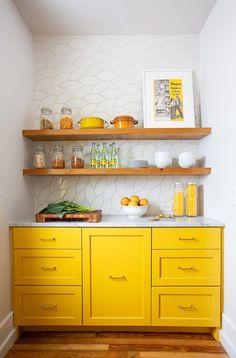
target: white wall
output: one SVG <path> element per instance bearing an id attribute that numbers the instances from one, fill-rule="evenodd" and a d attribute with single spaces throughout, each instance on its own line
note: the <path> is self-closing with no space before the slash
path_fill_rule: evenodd
<path id="1" fill-rule="evenodd" d="M 212 166 L 212 175 L 206 178 L 204 183 L 205 197 L 205 215 L 225 220 L 226 225 L 225 236 L 225 297 L 223 321 L 223 327 L 221 337 L 222 341 L 231 353 L 232 356 L 236 357 L 236 248 L 236 206 L 228 204 L 228 191 L 229 187 L 236 187 L 236 117 L 235 106 L 236 102 L 235 91 L 236 69 L 236 4 L 235 0 L 218 0 L 201 33 L 200 38 L 201 87 L 201 95 L 202 121 L 205 126 L 212 126 L 213 130 L 213 134 L 208 138 L 204 140 L 204 151 L 207 155 L 208 164 Z"/>
<path id="2" fill-rule="evenodd" d="M 21 132 L 22 128 L 33 127 L 29 124 L 32 117 L 33 88 L 32 73 L 33 62 L 32 41 L 31 34 L 17 11 L 11 0 L 1 0 L 0 11 L 0 131 L 1 135 L 0 142 L 0 232 L 0 356 L 4 354 L 5 349 L 14 337 L 15 333 L 12 324 L 12 309 L 11 290 L 10 247 L 8 222 L 32 213 L 32 199 L 31 184 L 22 177 L 22 168 L 26 165 L 27 159 L 27 145 L 21 137 Z"/>

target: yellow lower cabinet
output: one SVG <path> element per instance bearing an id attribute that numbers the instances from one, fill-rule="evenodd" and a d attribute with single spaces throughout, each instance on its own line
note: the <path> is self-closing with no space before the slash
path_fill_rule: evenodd
<path id="1" fill-rule="evenodd" d="M 26 249 L 28 250 L 14 249 L 14 284 L 21 285 L 81 285 L 82 281 L 81 274 L 81 250 L 36 250 Z"/>
<path id="2" fill-rule="evenodd" d="M 145 228 L 96 228 L 92 229 L 82 229 L 83 255 L 83 325 L 120 325 L 139 326 L 150 325 L 150 306 L 151 248 L 151 229 Z"/>
<path id="3" fill-rule="evenodd" d="M 170 287 L 154 287 L 152 290 L 152 326 L 179 326 L 213 327 L 220 327 L 220 287 Z"/>
<path id="4" fill-rule="evenodd" d="M 57 325 L 63 326 L 64 325 L 82 325 L 82 306 L 81 287 L 77 287 L 69 286 L 65 287 L 61 286 L 50 287 L 44 286 L 14 286 L 14 324 L 20 326 L 40 325 L 44 326 Z"/>
<path id="5" fill-rule="evenodd" d="M 152 285 L 155 286 L 208 286 L 220 286 L 220 260 L 221 262 L 220 254 L 220 250 L 152 250 Z"/>

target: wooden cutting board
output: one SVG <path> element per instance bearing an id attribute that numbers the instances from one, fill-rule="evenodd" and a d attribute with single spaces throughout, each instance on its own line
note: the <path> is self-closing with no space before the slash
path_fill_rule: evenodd
<path id="1" fill-rule="evenodd" d="M 88 222 L 93 223 L 101 221 L 102 217 L 102 210 L 95 210 L 97 211 L 89 212 L 83 212 L 77 213 L 65 214 L 62 219 L 57 215 L 59 214 L 52 214 L 48 213 L 40 212 L 36 214 L 36 222 L 40 222 L 59 221 L 84 221 Z"/>

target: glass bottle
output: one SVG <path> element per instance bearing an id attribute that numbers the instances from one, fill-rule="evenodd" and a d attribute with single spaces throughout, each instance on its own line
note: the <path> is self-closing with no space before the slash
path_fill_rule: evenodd
<path id="1" fill-rule="evenodd" d="M 114 168 L 118 168 L 119 166 L 119 161 L 118 148 L 115 143 L 114 141 L 112 144 L 111 160 L 111 167 Z"/>
<path id="2" fill-rule="evenodd" d="M 83 168 L 84 166 L 83 148 L 82 146 L 73 146 L 72 149 L 71 166 L 71 168 Z"/>
<path id="3" fill-rule="evenodd" d="M 113 147 L 113 143 L 111 143 L 109 144 L 108 153 L 108 167 L 111 168 L 112 166 L 112 161 Z"/>
<path id="4" fill-rule="evenodd" d="M 67 106 L 63 107 L 62 107 L 61 111 L 60 124 L 60 129 L 73 129 L 73 124 L 72 109 L 69 107 L 65 107 Z"/>
<path id="5" fill-rule="evenodd" d="M 94 143 L 92 143 L 92 148 L 90 154 L 90 167 L 93 168 L 97 168 L 96 152 L 96 144 Z"/>
<path id="6" fill-rule="evenodd" d="M 177 217 L 185 216 L 184 215 L 184 193 L 183 184 L 180 182 L 176 182 L 174 185 L 174 189 L 173 206 L 173 215 Z"/>
<path id="7" fill-rule="evenodd" d="M 100 153 L 101 155 L 100 150 L 100 144 L 96 144 L 96 168 L 100 168 L 101 167 L 100 158 Z"/>
<path id="8" fill-rule="evenodd" d="M 194 183 L 187 183 L 186 190 L 186 216 L 195 217 L 197 216 L 197 185 Z"/>
<path id="9" fill-rule="evenodd" d="M 64 147 L 62 146 L 54 146 L 53 149 L 52 164 L 52 168 L 57 169 L 65 168 L 64 153 L 63 155 L 64 149 Z"/>
<path id="10" fill-rule="evenodd" d="M 41 109 L 40 122 L 40 129 L 53 129 L 52 111 L 51 109 L 46 107 L 42 107 Z"/>
<path id="11" fill-rule="evenodd" d="M 101 168 L 108 168 L 108 155 L 107 144 L 105 141 L 102 145 L 101 156 L 100 164 Z"/>
<path id="12" fill-rule="evenodd" d="M 39 169 L 46 168 L 45 153 L 45 147 L 43 146 L 37 146 L 35 147 L 34 164 L 34 168 Z"/>

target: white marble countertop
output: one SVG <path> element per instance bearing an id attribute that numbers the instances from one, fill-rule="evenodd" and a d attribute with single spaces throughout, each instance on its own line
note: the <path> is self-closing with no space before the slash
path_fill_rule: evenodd
<path id="1" fill-rule="evenodd" d="M 225 223 L 224 222 L 206 217 L 196 217 L 192 218 L 188 217 L 182 217 L 170 219 L 162 219 L 159 221 L 155 221 L 153 216 L 145 216 L 140 218 L 136 220 L 130 220 L 124 215 L 120 216 L 104 215 L 101 221 L 97 223 L 92 223 L 77 221 L 65 222 L 67 221 L 54 222 L 38 223 L 33 220 L 35 219 L 29 219 L 16 221 L 9 224 L 10 227 L 224 227 Z"/>

